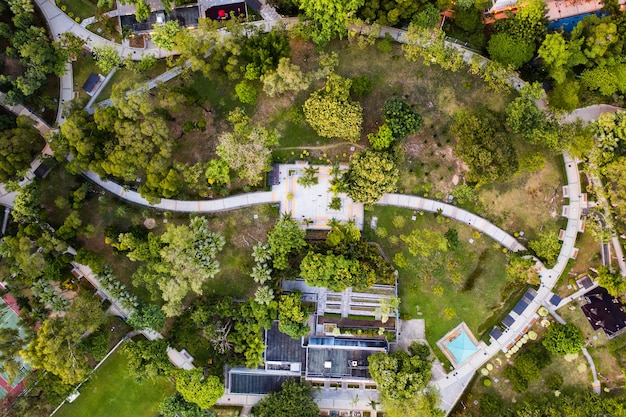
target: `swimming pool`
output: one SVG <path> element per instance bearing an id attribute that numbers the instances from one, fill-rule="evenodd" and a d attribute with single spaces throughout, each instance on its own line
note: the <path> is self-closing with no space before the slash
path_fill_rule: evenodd
<path id="1" fill-rule="evenodd" d="M 595 15 L 599 17 L 608 15 L 608 13 L 604 11 L 598 11 L 600 12 L 582 14 L 561 19 L 554 21 L 546 27 L 550 30 L 556 30 L 561 29 L 565 32 L 570 33 L 576 26 L 583 19 L 588 16 Z"/>
<path id="2" fill-rule="evenodd" d="M 454 358 L 459 365 L 461 364 L 471 357 L 474 353 L 478 351 L 478 347 L 476 346 L 465 332 L 461 332 L 460 334 L 445 345 L 448 350 Z"/>

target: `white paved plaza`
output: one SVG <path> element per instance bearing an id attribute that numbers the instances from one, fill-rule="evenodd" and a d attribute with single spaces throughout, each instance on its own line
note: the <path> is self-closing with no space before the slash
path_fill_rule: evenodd
<path id="1" fill-rule="evenodd" d="M 300 161 L 294 164 L 279 165 L 279 184 L 272 186 L 272 200 L 280 202 L 281 212 L 290 213 L 293 219 L 304 224 L 308 222 L 307 229 L 330 230 L 328 223 L 332 218 L 342 222 L 355 221 L 358 228 L 362 230 L 364 213 L 363 205 L 352 201 L 344 192 L 337 195 L 341 200 L 341 210 L 331 210 L 329 206 L 334 195 L 330 190 L 331 171 L 332 167 L 328 166 L 314 166 L 319 169 L 318 176 L 318 184 L 308 187 L 304 187 L 297 182 L 298 178 L 302 176 L 303 170 L 309 166 L 308 162 Z"/>

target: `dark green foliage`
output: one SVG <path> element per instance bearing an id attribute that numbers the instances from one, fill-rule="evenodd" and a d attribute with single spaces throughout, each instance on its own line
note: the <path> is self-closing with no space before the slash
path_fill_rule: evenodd
<path id="1" fill-rule="evenodd" d="M 584 344 L 584 336 L 578 327 L 572 323 L 568 323 L 564 325 L 556 323 L 550 326 L 544 337 L 543 344 L 550 352 L 557 355 L 574 354 L 580 352 Z"/>
<path id="2" fill-rule="evenodd" d="M 105 357 L 108 352 L 109 335 L 110 331 L 106 328 L 94 333 L 93 333 L 81 340 L 79 348 L 82 351 L 90 354 L 96 361 L 100 361 Z"/>
<path id="3" fill-rule="evenodd" d="M 546 387 L 552 390 L 559 390 L 562 385 L 564 381 L 563 377 L 559 374 L 558 373 L 554 373 L 549 375 L 545 378 Z"/>
<path id="4" fill-rule="evenodd" d="M 165 398 L 159 406 L 159 410 L 163 417 L 207 417 L 207 414 L 196 404 L 185 401 L 181 394 L 178 392 L 172 396 Z"/>
<path id="5" fill-rule="evenodd" d="M 168 343 L 162 339 L 158 339 L 153 341 L 146 340 L 132 341 L 132 340 L 125 344 L 122 348 L 127 357 L 128 363 L 128 369 L 130 373 L 139 379 L 153 377 L 161 375 L 169 375 L 174 368 L 170 362 L 167 353 Z"/>
<path id="6" fill-rule="evenodd" d="M 89 266 L 95 274 L 100 274 L 103 270 L 106 263 L 104 257 L 94 252 L 87 249 L 82 248 L 77 251 L 77 254 L 75 260 L 77 263 Z"/>
<path id="7" fill-rule="evenodd" d="M 421 0 L 415 1 L 391 0 L 366 0 L 363 6 L 359 11 L 359 15 L 369 22 L 375 22 L 384 26 L 394 26 L 401 22 L 406 22 L 412 19 L 416 12 L 422 8 L 426 2 Z"/>
<path id="8" fill-rule="evenodd" d="M 352 78 L 352 82 L 350 88 L 350 93 L 355 97 L 362 97 L 368 95 L 372 90 L 372 84 L 370 78 L 366 75 L 363 75 Z"/>
<path id="9" fill-rule="evenodd" d="M 494 114 L 486 110 L 478 112 L 459 111 L 455 116 L 455 121 L 451 128 L 451 133 L 458 138 L 456 153 L 469 167 L 468 181 L 482 184 L 511 177 L 518 170 L 517 154 L 511 140 L 510 136 L 500 130 L 498 122 Z"/>
<path id="10" fill-rule="evenodd" d="M 130 316 L 128 322 L 135 330 L 151 329 L 159 332 L 163 330 L 165 326 L 165 315 L 163 311 L 159 306 L 152 304 L 141 304 Z"/>
<path id="11" fill-rule="evenodd" d="M 432 360 L 428 346 L 420 347 L 418 342 L 413 342 L 409 348 L 409 354 L 405 351 L 401 350 L 389 354 L 383 353 L 376 353 L 368 358 L 372 378 L 377 383 L 382 395 L 385 397 L 396 400 L 403 399 L 410 399 L 414 397 L 425 388 L 431 376 L 431 368 Z"/>
<path id="12" fill-rule="evenodd" d="M 486 393 L 479 400 L 481 412 L 486 416 L 496 415 L 502 408 L 504 404 L 501 397 L 495 393 Z"/>
<path id="13" fill-rule="evenodd" d="M 341 198 L 337 197 L 332 197 L 331 201 L 329 204 L 328 208 L 332 210 L 341 210 L 342 205 L 341 202 Z"/>
<path id="14" fill-rule="evenodd" d="M 429 29 L 433 29 L 439 22 L 440 17 L 440 13 L 438 9 L 431 3 L 426 3 L 426 5 L 418 12 L 414 15 L 412 22 L 418 26 L 424 28 Z"/>
<path id="15" fill-rule="evenodd" d="M 298 251 L 303 248 L 306 244 L 304 239 L 305 233 L 300 227 L 298 223 L 289 217 L 285 217 L 278 221 L 268 235 L 268 242 L 270 246 L 270 252 L 272 256 L 274 268 L 282 270 L 288 268 L 288 256 L 293 253 Z"/>
<path id="16" fill-rule="evenodd" d="M 283 383 L 280 391 L 272 393 L 261 400 L 253 409 L 255 417 L 319 417 L 319 409 L 313 398 L 313 390 L 311 385 L 307 383 L 299 383 L 291 379 Z"/>
<path id="17" fill-rule="evenodd" d="M 459 239 L 458 234 L 458 230 L 455 228 L 449 228 L 445 233 L 444 235 L 447 241 L 448 245 L 447 245 L 449 250 L 455 250 L 460 249 L 462 245 L 460 240 Z"/>
<path id="18" fill-rule="evenodd" d="M 393 135 L 397 140 L 401 140 L 417 131 L 421 126 L 423 121 L 420 115 L 412 111 L 409 105 L 400 99 L 396 98 L 388 99 L 383 106 L 383 116 Z"/>
<path id="19" fill-rule="evenodd" d="M 39 141 L 39 132 L 33 127 L 30 119 L 19 117 L 15 128 L 0 131 L 0 181 L 5 183 L 9 181 L 21 179 L 25 171 L 29 168 L 32 157 L 39 149 L 35 149 Z"/>
<path id="20" fill-rule="evenodd" d="M 241 73 L 249 80 L 258 79 L 262 75 L 266 74 L 276 69 L 280 58 L 288 56 L 290 51 L 290 47 L 288 37 L 285 31 L 278 27 L 265 34 L 260 34 L 255 36 L 251 36 L 245 39 L 241 52 L 240 58 L 242 59 Z"/>
<path id="21" fill-rule="evenodd" d="M 546 367 L 551 361 L 550 353 L 541 345 L 536 342 L 527 346 L 525 350 L 517 355 L 512 366 L 508 366 L 504 371 L 503 375 L 511 381 L 511 385 L 514 390 L 518 392 L 523 392 L 528 388 L 528 384 L 540 378 L 542 369 Z"/>
<path id="22" fill-rule="evenodd" d="M 481 11 L 473 7 L 468 9 L 460 9 L 456 10 L 454 17 L 454 21 L 457 26 L 464 30 L 468 32 L 474 32 L 482 27 L 482 15 Z"/>
<path id="23" fill-rule="evenodd" d="M 315 286 L 326 287 L 334 291 L 341 291 L 348 287 L 353 287 L 357 290 L 365 290 L 374 284 L 376 280 L 376 276 L 373 270 L 368 266 L 354 259 L 347 259 L 342 255 L 335 255 L 331 253 L 325 255 L 319 253 L 309 252 L 304 258 L 300 265 L 300 276 L 305 279 L 308 285 Z"/>

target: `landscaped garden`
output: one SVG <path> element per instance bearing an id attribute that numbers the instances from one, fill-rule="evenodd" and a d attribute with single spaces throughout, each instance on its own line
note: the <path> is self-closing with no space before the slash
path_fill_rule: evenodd
<path id="1" fill-rule="evenodd" d="M 124 353 L 118 349 L 98 369 L 80 389 L 81 394 L 74 402 L 65 404 L 55 415 L 62 417 L 109 417 L 113 415 L 119 416 L 154 417 L 158 412 L 158 405 L 166 397 L 174 392 L 174 386 L 168 378 L 162 377 L 156 377 L 152 379 L 145 379 L 140 382 L 128 372 L 127 359 Z"/>

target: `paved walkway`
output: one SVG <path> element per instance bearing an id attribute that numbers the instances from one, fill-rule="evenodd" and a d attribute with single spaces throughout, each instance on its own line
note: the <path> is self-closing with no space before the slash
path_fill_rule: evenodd
<path id="1" fill-rule="evenodd" d="M 482 233 L 486 234 L 506 248 L 514 252 L 527 249 L 512 236 L 506 232 L 485 219 L 465 210 L 453 205 L 417 196 L 398 194 L 385 194 L 377 204 L 387 206 L 403 207 L 420 211 L 425 211 L 434 213 L 439 212 L 444 216 L 451 218 L 460 222 L 466 224 Z"/>
<path id="2" fill-rule="evenodd" d="M 459 368 L 440 379 L 431 382 L 438 389 L 442 398 L 442 409 L 449 413 L 463 393 L 475 372 L 494 356 L 505 349 L 509 345 L 530 326 L 532 321 L 537 319 L 536 310 L 552 296 L 552 289 L 565 269 L 569 260 L 574 254 L 574 247 L 580 224 L 581 204 L 580 181 L 578 167 L 578 161 L 563 153 L 566 173 L 570 195 L 570 199 L 566 231 L 556 265 L 550 269 L 540 265 L 538 270 L 541 280 L 541 284 L 536 296 L 521 314 L 514 314 L 515 322 L 496 340 L 492 340 L 491 344 L 481 349 Z"/>

